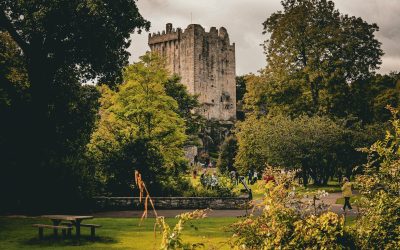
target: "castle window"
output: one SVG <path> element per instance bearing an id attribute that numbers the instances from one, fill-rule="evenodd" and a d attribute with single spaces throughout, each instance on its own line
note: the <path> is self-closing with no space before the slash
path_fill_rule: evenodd
<path id="1" fill-rule="evenodd" d="M 214 99 L 212 99 L 212 103 L 214 103 Z"/>
<path id="2" fill-rule="evenodd" d="M 201 54 L 199 54 L 199 60 L 201 60 Z"/>
<path id="3" fill-rule="evenodd" d="M 221 69 L 221 73 L 224 74 L 224 69 Z"/>
<path id="4" fill-rule="evenodd" d="M 220 102 L 223 102 L 223 97 L 221 95 L 220 99 Z"/>

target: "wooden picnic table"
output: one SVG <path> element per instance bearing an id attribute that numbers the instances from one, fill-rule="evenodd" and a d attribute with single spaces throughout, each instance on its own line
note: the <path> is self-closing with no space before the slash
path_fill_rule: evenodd
<path id="1" fill-rule="evenodd" d="M 51 219 L 49 220 L 52 220 L 54 226 L 59 226 L 62 220 L 63 221 L 68 221 L 72 223 L 75 226 L 76 230 L 76 237 L 79 238 L 80 236 L 80 230 L 81 226 L 80 226 L 82 221 L 88 219 L 92 219 L 95 217 L 91 216 L 86 216 L 66 215 L 44 215 L 40 217 Z M 53 229 L 55 235 L 59 234 L 58 233 L 58 229 L 54 228 L 56 229 Z"/>

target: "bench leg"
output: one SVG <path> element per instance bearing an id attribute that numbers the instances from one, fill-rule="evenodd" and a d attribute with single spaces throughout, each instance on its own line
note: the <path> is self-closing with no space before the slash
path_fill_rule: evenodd
<path id="1" fill-rule="evenodd" d="M 94 239 L 95 237 L 95 227 L 91 227 L 91 238 Z"/>
<path id="2" fill-rule="evenodd" d="M 53 224 L 54 226 L 58 226 L 59 225 L 61 221 L 59 220 L 53 220 Z M 58 235 L 58 229 L 55 228 L 53 229 L 54 237 L 56 237 L 57 239 Z"/>
<path id="3" fill-rule="evenodd" d="M 67 233 L 67 237 L 69 237 L 69 239 L 72 235 L 72 228 L 70 228 L 72 227 L 68 228 Z"/>
<path id="4" fill-rule="evenodd" d="M 62 229 L 62 234 L 63 238 L 66 238 L 67 234 L 66 229 Z"/>
<path id="5" fill-rule="evenodd" d="M 42 240 L 43 238 L 43 228 L 39 227 L 38 229 L 39 239 Z"/>

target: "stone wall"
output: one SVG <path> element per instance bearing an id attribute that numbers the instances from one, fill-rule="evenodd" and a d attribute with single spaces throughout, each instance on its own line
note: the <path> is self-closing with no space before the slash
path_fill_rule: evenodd
<path id="1" fill-rule="evenodd" d="M 186 85 L 190 93 L 199 95 L 199 100 L 201 107 L 197 111 L 208 119 L 215 119 L 223 121 L 232 120 L 236 120 L 236 96 L 235 43 L 231 44 L 227 30 L 222 26 L 218 31 L 214 26 L 207 33 L 202 26 L 197 24 L 191 24 L 183 31 L 179 28 L 175 30 L 172 28 L 172 24 L 167 24 L 166 30 L 161 33 L 149 35 L 148 43 L 151 50 L 163 55 L 167 61 L 167 67 L 171 74 L 174 73 L 180 75 L 182 83 Z"/>
<path id="2" fill-rule="evenodd" d="M 156 209 L 203 209 L 207 208 L 216 209 L 245 209 L 249 201 L 247 197 L 152 197 Z M 143 197 L 142 204 L 139 201 L 139 197 L 94 197 L 95 206 L 96 210 L 142 210 L 144 207 L 143 203 L 144 199 Z"/>

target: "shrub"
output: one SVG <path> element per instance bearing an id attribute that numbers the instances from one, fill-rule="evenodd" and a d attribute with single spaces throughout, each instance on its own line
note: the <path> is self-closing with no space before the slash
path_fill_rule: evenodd
<path id="1" fill-rule="evenodd" d="M 398 118 L 398 111 L 389 107 L 388 109 L 392 112 L 393 118 L 391 122 L 393 128 L 393 132 L 387 132 L 385 139 L 375 143 L 368 149 L 364 149 L 365 152 L 369 153 L 368 162 L 364 167 L 364 173 L 358 176 L 356 180 L 363 197 L 359 200 L 361 216 L 357 223 L 356 235 L 358 244 L 361 248 L 376 249 L 400 249 L 400 151 L 400 121 Z"/>
<path id="2" fill-rule="evenodd" d="M 275 182 L 268 182 L 264 200 L 262 204 L 262 214 L 258 216 L 253 215 L 236 223 L 231 227 L 234 234 L 232 239 L 232 247 L 236 246 L 242 249 L 347 249 L 354 245 L 352 239 L 344 228 L 344 219 L 336 214 L 326 211 L 327 207 L 322 203 L 314 203 L 315 200 L 326 194 L 322 192 L 314 194 L 314 199 L 310 200 L 306 200 L 301 196 L 295 192 L 297 184 L 294 180 L 295 172 L 281 172 L 276 170 L 268 169 L 266 174 L 275 176 Z"/>

